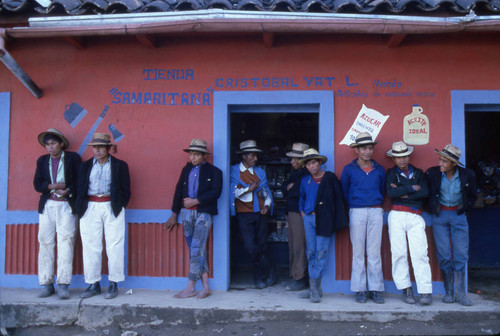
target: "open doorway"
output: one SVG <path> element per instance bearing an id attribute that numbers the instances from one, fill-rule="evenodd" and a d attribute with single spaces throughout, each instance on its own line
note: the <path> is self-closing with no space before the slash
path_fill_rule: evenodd
<path id="1" fill-rule="evenodd" d="M 494 253 L 493 247 L 497 245 L 500 238 L 500 143 L 498 139 L 498 132 L 500 128 L 500 104 L 473 104 L 465 106 L 465 121 L 466 167 L 475 171 L 478 185 L 478 199 L 474 208 L 469 215 L 469 229 L 470 251 L 469 269 L 474 272 L 483 272 L 488 269 L 495 269 L 500 270 L 500 253 Z"/>
<path id="2" fill-rule="evenodd" d="M 285 154 L 291 147 L 293 142 L 301 142 L 309 144 L 311 147 L 318 148 L 319 138 L 319 104 L 277 104 L 275 105 L 241 105 L 229 106 L 230 152 L 230 165 L 240 163 L 241 158 L 237 153 L 240 142 L 250 139 L 256 140 L 258 148 L 264 150 L 259 156 L 257 165 L 265 169 L 268 183 L 273 194 L 274 210 L 268 221 L 268 239 L 267 248 L 269 259 L 278 266 L 278 282 L 288 279 L 288 226 L 286 220 L 286 202 L 281 191 L 282 183 L 288 178 L 292 171 L 289 161 Z M 231 217 L 230 234 L 230 288 L 241 289 L 252 287 L 254 283 L 252 267 L 247 253 L 243 246 L 243 243 L 235 217 Z"/>

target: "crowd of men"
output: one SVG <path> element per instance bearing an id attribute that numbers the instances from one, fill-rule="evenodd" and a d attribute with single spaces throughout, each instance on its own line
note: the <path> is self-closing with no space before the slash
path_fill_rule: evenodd
<path id="1" fill-rule="evenodd" d="M 363 303 L 370 299 L 377 303 L 384 303 L 384 284 L 381 259 L 381 244 L 384 215 L 382 206 L 386 193 L 392 201 L 388 222 L 392 259 L 392 276 L 406 303 L 432 304 L 432 282 L 427 247 L 426 225 L 421 213 L 425 207 L 431 215 L 433 232 L 446 294 L 442 300 L 447 303 L 457 302 L 468 307 L 472 303 L 466 295 L 465 274 L 468 257 L 468 226 L 466 213 L 476 201 L 476 183 L 474 173 L 459 162 L 461 150 L 449 143 L 441 151 L 436 149 L 440 163 L 424 172 L 410 163 L 410 158 L 415 149 L 401 141 L 394 143 L 386 155 L 392 158 L 395 166 L 387 171 L 372 158 L 377 143 L 369 133 L 360 133 L 352 144 L 355 157 L 343 170 L 339 181 L 335 174 L 322 168 L 328 158 L 304 143 L 295 143 L 286 155 L 291 159 L 292 173 L 282 187 L 288 209 L 290 279 L 286 290 L 302 291 L 299 296 L 320 303 L 322 295 L 321 284 L 329 254 L 330 239 L 336 231 L 348 226 L 352 245 L 351 289 L 357 302 Z M 78 222 L 83 251 L 84 277 L 88 287 L 80 296 L 86 299 L 100 293 L 103 234 L 108 259 L 109 283 L 105 299 L 112 299 L 118 295 L 118 282 L 124 281 L 125 208 L 130 200 L 130 177 L 127 163 L 110 154 L 116 147 L 107 133 L 95 133 L 90 143 L 94 156 L 82 163 L 79 155 L 66 150 L 70 144 L 61 132 L 52 128 L 38 136 L 38 142 L 49 152 L 38 159 L 34 180 L 35 190 L 41 193 L 39 205 L 39 284 L 44 287 L 39 297 L 48 297 L 56 292 L 54 283 L 55 249 L 57 239 L 57 295 L 62 299 L 68 299 L 72 272 L 74 245 Z M 190 159 L 182 170 L 174 191 L 171 216 L 163 225 L 168 232 L 179 223 L 183 224 L 185 239 L 190 252 L 188 284 L 174 298 L 205 298 L 210 295 L 206 245 L 214 216 L 218 214 L 217 201 L 222 191 L 222 171 L 207 161 L 208 149 L 206 140 L 193 139 L 185 150 Z M 238 153 L 240 162 L 230 167 L 230 214 L 236 217 L 243 244 L 252 262 L 255 288 L 261 289 L 273 285 L 276 280 L 276 267 L 267 256 L 268 215 L 273 212 L 273 200 L 264 169 L 256 166 L 261 151 L 254 140 L 240 142 Z M 418 296 L 413 295 L 407 252 L 409 248 Z M 202 285 L 202 291 L 194 290 L 198 279 Z"/>

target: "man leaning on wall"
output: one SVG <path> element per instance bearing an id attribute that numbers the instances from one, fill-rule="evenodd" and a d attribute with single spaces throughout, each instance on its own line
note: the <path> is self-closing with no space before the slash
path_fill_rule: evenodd
<path id="1" fill-rule="evenodd" d="M 442 151 L 434 150 L 439 156 L 439 165 L 428 169 L 426 173 L 430 188 L 429 211 L 432 215 L 432 225 L 438 261 L 443 277 L 445 292 L 442 302 L 449 303 L 457 302 L 465 306 L 473 305 L 471 301 L 466 295 L 465 276 L 468 258 L 469 237 L 466 213 L 473 205 L 477 198 L 477 187 L 475 173 L 471 170 L 463 167 L 459 160 L 462 150 L 451 144 L 447 144 Z"/>
<path id="2" fill-rule="evenodd" d="M 169 231 L 179 222 L 178 217 L 180 213 L 180 221 L 183 225 L 185 238 L 190 251 L 189 281 L 185 289 L 174 295 L 175 298 L 187 298 L 195 296 L 200 300 L 210 295 L 210 291 L 208 279 L 209 273 L 207 258 L 206 245 L 212 225 L 212 216 L 218 214 L 217 201 L 222 191 L 222 171 L 206 161 L 208 153 L 207 142 L 201 139 L 192 139 L 188 148 L 182 151 L 189 153 L 189 161 L 182 170 L 174 192 L 171 216 L 164 225 L 165 229 Z M 202 290 L 198 294 L 195 290 L 195 285 L 199 279 L 202 283 Z"/>
<path id="3" fill-rule="evenodd" d="M 82 293 L 81 298 L 88 298 L 101 293 L 100 287 L 103 240 L 103 231 L 106 245 L 106 253 L 108 258 L 109 284 L 105 299 L 115 298 L 118 294 L 117 282 L 124 281 L 125 237 L 125 209 L 131 197 L 129 169 L 127 163 L 114 157 L 109 153 L 112 147 L 116 149 L 116 145 L 112 144 L 110 135 L 103 133 L 95 133 L 88 146 L 92 146 L 94 157 L 84 162 L 80 171 L 77 203 L 80 220 L 80 229 L 82 244 L 85 282 L 89 284 L 88 288 Z"/>
<path id="4" fill-rule="evenodd" d="M 39 217 L 39 225 L 38 240 L 39 244 L 38 265 L 38 272 L 39 284 L 44 287 L 39 297 L 47 297 L 55 294 L 54 281 L 55 247 L 55 239 L 57 235 L 57 294 L 62 299 L 71 298 L 67 287 L 71 284 L 74 247 L 77 218 L 75 204 L 78 172 L 81 162 L 80 156 L 76 153 L 68 151 L 69 142 L 61 132 L 54 128 L 51 128 L 45 132 L 40 133 L 37 140 L 49 153 L 38 157 L 34 179 L 34 189 L 41 193 L 38 207 Z"/>

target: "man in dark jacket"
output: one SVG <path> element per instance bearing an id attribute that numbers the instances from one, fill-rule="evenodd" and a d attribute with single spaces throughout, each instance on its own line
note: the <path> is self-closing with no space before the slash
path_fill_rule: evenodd
<path id="1" fill-rule="evenodd" d="M 124 281 L 124 247 L 126 226 L 125 221 L 125 209 L 131 197 L 129 169 L 127 163 L 110 155 L 110 149 L 114 146 L 109 135 L 104 133 L 95 133 L 91 142 L 86 145 L 92 146 L 94 157 L 84 162 L 80 171 L 77 203 L 80 220 L 80 231 L 82 240 L 84 271 L 85 282 L 90 285 L 80 298 L 88 298 L 101 293 L 100 281 L 101 275 L 103 230 L 105 239 L 107 258 L 108 256 L 109 284 L 108 291 L 105 298 L 112 299 L 118 295 L 117 282 Z"/>
<path id="2" fill-rule="evenodd" d="M 386 155 L 392 158 L 395 164 L 393 168 L 389 169 L 386 178 L 386 190 L 392 201 L 392 206 L 388 217 L 389 235 L 391 247 L 392 263 L 392 274 L 397 290 L 403 290 L 403 301 L 413 305 L 416 301 L 412 292 L 407 253 L 408 248 L 407 241 L 409 246 L 410 254 L 418 291 L 421 295 L 420 304 L 427 305 L 432 303 L 432 285 L 431 272 L 427 250 L 427 237 L 425 231 L 425 221 L 421 215 L 424 204 L 429 192 L 423 171 L 409 164 L 414 147 L 407 146 L 403 141 L 393 143 L 391 150 L 387 151 Z"/>
<path id="3" fill-rule="evenodd" d="M 38 239 L 39 243 L 38 266 L 39 284 L 45 287 L 39 296 L 45 298 L 55 293 L 54 284 L 54 262 L 55 237 L 57 232 L 57 273 L 58 295 L 61 299 L 68 299 L 70 295 L 68 289 L 72 276 L 72 270 L 74 246 L 77 218 L 75 207 L 78 171 L 81 163 L 80 156 L 76 153 L 65 150 L 70 144 L 63 134 L 54 128 L 39 134 L 38 141 L 47 150 L 48 154 L 38 157 L 34 179 L 34 189 L 41 194 L 38 207 L 39 217 L 39 226 Z"/>
<path id="4" fill-rule="evenodd" d="M 169 231 L 178 223 L 178 214 L 180 213 L 187 244 L 190 250 L 190 268 L 188 285 L 184 290 L 176 294 L 174 298 L 188 298 L 196 295 L 200 299 L 206 298 L 210 293 L 208 278 L 209 269 L 207 261 L 206 244 L 212 224 L 212 216 L 217 215 L 217 201 L 222 191 L 222 171 L 205 160 L 208 153 L 207 142 L 200 139 L 192 139 L 189 148 L 183 150 L 189 153 L 189 161 L 183 169 L 176 186 L 172 207 L 172 214 L 165 224 L 165 229 Z M 201 279 L 203 288 L 199 294 L 195 290 L 196 282 Z"/>
<path id="5" fill-rule="evenodd" d="M 466 297 L 465 274 L 468 257 L 469 240 L 466 213 L 473 205 L 477 198 L 477 188 L 475 175 L 473 171 L 459 166 L 463 166 L 459 161 L 461 150 L 452 144 L 448 144 L 442 151 L 434 150 L 439 156 L 439 166 L 429 168 L 426 172 L 430 190 L 429 211 L 432 215 L 432 223 L 438 260 L 443 276 L 444 285 L 446 294 L 442 300 L 446 303 L 458 302 L 463 305 L 469 306 L 473 303 Z M 450 238 L 453 246 L 450 245 Z"/>
<path id="6" fill-rule="evenodd" d="M 334 173 L 324 171 L 320 166 L 328 160 L 325 156 L 319 154 L 316 150 L 311 148 L 304 151 L 304 157 L 299 161 L 305 165 L 309 173 L 301 180 L 299 207 L 304 223 L 306 239 L 309 279 L 310 290 L 308 295 L 300 297 L 309 297 L 312 302 L 317 303 L 321 301 L 321 280 L 326 266 L 331 236 L 336 231 L 348 225 L 346 216 L 341 188 L 338 180 Z"/>
<path id="7" fill-rule="evenodd" d="M 301 143 L 293 143 L 291 151 L 287 152 L 286 156 L 290 157 L 293 171 L 289 178 L 282 186 L 283 195 L 287 197 L 287 208 L 288 212 L 287 216 L 288 228 L 289 264 L 291 282 L 286 286 L 286 290 L 295 291 L 306 289 L 308 279 L 307 274 L 306 242 L 305 238 L 304 225 L 299 209 L 300 188 L 300 184 L 303 177 L 308 174 L 307 170 L 299 161 L 303 156 L 304 150 L 309 149 L 308 145 Z"/>

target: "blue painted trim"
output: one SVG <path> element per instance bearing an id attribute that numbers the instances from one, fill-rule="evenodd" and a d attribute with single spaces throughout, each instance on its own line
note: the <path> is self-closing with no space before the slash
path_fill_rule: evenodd
<path id="1" fill-rule="evenodd" d="M 462 157 L 460 161 L 465 164 L 466 155 L 465 136 L 465 104 L 476 104 L 481 105 L 496 104 L 500 104 L 500 90 L 453 90 L 451 93 L 451 142 L 462 150 Z"/>
<path id="2" fill-rule="evenodd" d="M 4 247 L 0 253 L 0 287 L 4 286 L 5 266 L 5 253 L 6 231 L 6 221 L 8 185 L 9 152 L 10 119 L 10 92 L 0 92 L 0 171 L 2 172 L 0 175 L 0 246 Z"/>
<path id="3" fill-rule="evenodd" d="M 214 95 L 214 113 L 213 118 L 214 164 L 223 171 L 225 185 L 219 203 L 219 214 L 214 221 L 214 241 L 218 243 L 214 245 L 214 260 L 218 260 L 214 265 L 214 281 L 218 287 L 228 289 L 230 281 L 230 240 L 229 225 L 230 221 L 229 206 L 229 197 L 228 183 L 229 179 L 230 165 L 229 159 L 230 155 L 229 110 L 229 105 L 248 105 L 319 104 L 319 152 L 328 157 L 328 161 L 325 165 L 325 169 L 333 171 L 334 167 L 334 95 L 332 91 L 216 91 Z M 327 277 L 335 279 L 335 258 L 330 258 L 327 268 Z M 330 247 L 335 250 L 334 238 Z"/>

